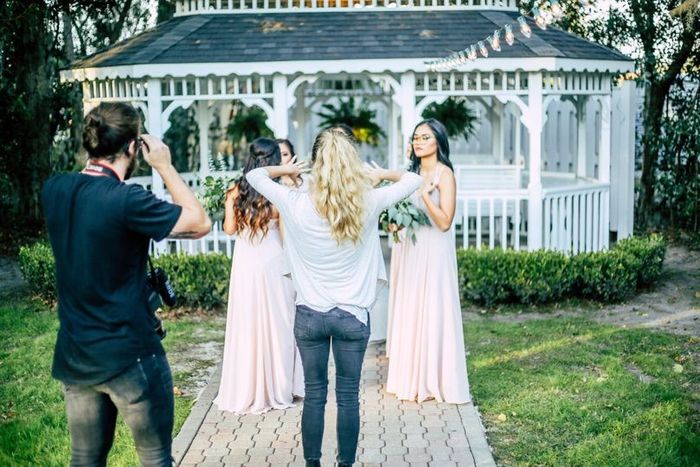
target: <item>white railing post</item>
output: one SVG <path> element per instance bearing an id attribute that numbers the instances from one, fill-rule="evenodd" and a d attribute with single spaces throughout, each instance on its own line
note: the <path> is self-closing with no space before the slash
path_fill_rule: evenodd
<path id="1" fill-rule="evenodd" d="M 587 96 L 581 95 L 577 97 L 576 105 L 577 125 L 577 136 L 576 173 L 577 177 L 586 177 L 587 169 L 587 133 L 586 129 L 587 123 L 586 109 L 588 100 Z"/>
<path id="2" fill-rule="evenodd" d="M 610 160 L 611 138 L 611 94 L 600 97 L 601 107 L 601 124 L 599 164 L 599 178 L 602 183 L 610 184 Z M 608 248 L 609 244 L 610 228 L 609 216 L 610 210 L 610 199 L 609 190 L 605 190 L 601 192 L 601 228 L 600 249 L 604 250 Z"/>
<path id="3" fill-rule="evenodd" d="M 636 112 L 635 99 L 636 85 L 634 80 L 627 80 L 613 93 L 615 105 L 612 106 L 612 117 L 616 129 L 615 138 L 611 140 L 612 147 L 611 152 L 616 156 L 611 160 L 612 168 L 615 172 L 612 177 L 614 183 L 611 187 L 611 198 L 616 206 L 616 218 L 611 227 L 617 231 L 617 240 L 632 236 L 634 220 L 634 164 L 635 142 L 635 122 Z"/>
<path id="4" fill-rule="evenodd" d="M 528 212 L 528 251 L 534 251 L 542 248 L 543 234 L 543 212 L 541 170 L 542 129 L 544 120 L 542 74 L 538 72 L 530 72 L 528 79 L 529 86 L 528 93 L 528 109 L 523 121 L 529 132 L 529 176 L 528 191 L 529 195 Z M 549 229 L 549 219 L 547 219 L 544 228 Z"/>

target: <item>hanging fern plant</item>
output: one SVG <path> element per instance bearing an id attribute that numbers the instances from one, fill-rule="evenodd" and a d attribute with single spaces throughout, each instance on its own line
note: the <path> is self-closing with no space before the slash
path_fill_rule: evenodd
<path id="1" fill-rule="evenodd" d="M 376 111 L 370 109 L 365 101 L 357 106 L 354 97 L 350 97 L 345 101 L 341 100 L 337 107 L 329 103 L 321 106 L 324 110 L 316 114 L 321 117 L 321 128 L 326 129 L 342 124 L 350 126 L 357 141 L 374 147 L 378 146 L 381 138 L 385 136 L 384 132 L 374 120 L 376 116 Z"/>
<path id="2" fill-rule="evenodd" d="M 422 115 L 423 119 L 433 118 L 439 121 L 445 125 L 448 135 L 451 138 L 462 136 L 467 143 L 476 133 L 476 127 L 477 117 L 474 111 L 469 108 L 465 99 L 459 98 L 449 97 L 442 103 L 433 103 L 427 106 Z"/>
<path id="3" fill-rule="evenodd" d="M 263 110 L 258 107 L 247 107 L 239 102 L 235 102 L 231 111 L 232 117 L 227 128 L 227 138 L 230 142 L 235 157 L 234 168 L 240 167 L 246 159 L 248 154 L 248 145 L 254 140 L 259 137 L 274 137 L 274 133 L 266 124 L 267 116 Z"/>
<path id="4" fill-rule="evenodd" d="M 227 131 L 228 137 L 235 143 L 239 142 L 248 143 L 259 137 L 273 137 L 273 131 L 266 125 L 267 116 L 263 110 L 258 107 L 246 107 L 239 103 L 235 103 L 233 111 L 234 115 L 228 126 Z"/>

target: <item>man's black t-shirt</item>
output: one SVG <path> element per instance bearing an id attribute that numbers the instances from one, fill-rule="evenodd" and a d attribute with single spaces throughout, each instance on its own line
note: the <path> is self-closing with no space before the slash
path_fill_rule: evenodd
<path id="1" fill-rule="evenodd" d="M 181 207 L 161 200 L 138 185 L 128 185 L 110 176 L 93 176 L 81 173 L 56 175 L 47 181 L 42 192 L 44 210 L 50 239 L 56 262 L 56 276 L 58 292 L 58 309 L 60 325 L 55 349 L 52 376 L 68 384 L 97 384 L 114 377 L 142 356 L 164 352 L 148 310 L 146 280 L 147 251 L 150 239 L 161 240 L 172 230 L 181 213 Z"/>

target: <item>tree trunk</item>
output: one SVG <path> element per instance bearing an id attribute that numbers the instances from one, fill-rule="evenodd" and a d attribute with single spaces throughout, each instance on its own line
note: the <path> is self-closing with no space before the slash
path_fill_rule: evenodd
<path id="1" fill-rule="evenodd" d="M 23 20 L 14 22 L 14 33 L 11 39 L 13 74 L 16 88 L 15 98 L 21 100 L 23 105 L 16 107 L 15 123 L 13 131 L 17 140 L 18 153 L 9 155 L 18 159 L 14 164 L 19 193 L 19 217 L 25 221 L 29 227 L 41 225 L 43 219 L 40 202 L 40 194 L 43 183 L 50 173 L 50 163 L 49 154 L 51 137 L 49 128 L 50 110 L 50 89 L 47 66 L 47 8 L 44 1 L 15 1 L 14 16 Z"/>
<path id="2" fill-rule="evenodd" d="M 69 95 L 67 105 L 69 105 L 70 118 L 69 122 L 70 136 L 70 145 L 64 157 L 69 160 L 62 161 L 61 168 L 70 170 L 78 161 L 82 141 L 83 121 L 83 114 L 82 95 L 80 87 L 80 83 L 74 82 L 70 84 L 71 92 Z M 65 56 L 69 63 L 75 61 L 75 50 L 73 40 L 73 22 L 70 11 L 69 5 L 65 3 L 62 13 L 62 21 L 64 44 L 64 50 Z"/>
<path id="3" fill-rule="evenodd" d="M 663 108 L 668 90 L 663 92 L 658 82 L 652 82 L 647 85 L 645 92 L 644 111 L 644 126 L 645 130 L 642 139 L 642 145 L 641 149 L 642 157 L 642 168 L 640 194 L 639 215 L 639 220 L 643 227 L 649 223 L 654 206 L 654 187 L 655 179 L 654 172 L 658 149 L 659 130 L 663 113 Z"/>

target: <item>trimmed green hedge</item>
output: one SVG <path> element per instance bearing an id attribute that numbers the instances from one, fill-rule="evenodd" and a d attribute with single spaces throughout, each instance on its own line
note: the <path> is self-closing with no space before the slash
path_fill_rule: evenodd
<path id="1" fill-rule="evenodd" d="M 178 296 L 177 307 L 183 307 L 213 309 L 226 305 L 227 298 L 231 261 L 224 253 L 191 255 L 179 254 L 167 254 L 154 258 L 154 265 L 162 267 L 166 272 Z M 21 247 L 19 255 L 20 270 L 27 281 L 31 292 L 47 302 L 54 302 L 58 299 L 55 283 L 55 263 L 50 245 L 46 242 L 40 242 L 29 246 Z"/>
<path id="2" fill-rule="evenodd" d="M 666 249 L 665 240 L 659 234 L 646 237 L 635 237 L 622 240 L 610 251 L 575 255 L 570 257 L 558 252 L 542 251 L 534 252 L 466 249 L 458 251 L 458 267 L 462 299 L 489 306 L 505 303 L 540 304 L 554 302 L 570 296 L 606 302 L 620 301 L 634 294 L 637 289 L 653 284 L 660 276 Z M 178 296 L 178 306 L 209 309 L 226 306 L 231 262 L 227 255 L 221 254 L 168 254 L 155 258 L 155 263 L 166 271 Z M 20 248 L 20 268 L 32 291 L 47 301 L 56 301 L 53 255 L 46 241 Z"/>
<path id="3" fill-rule="evenodd" d="M 661 274 L 667 246 L 665 239 L 661 234 L 652 234 L 646 237 L 630 237 L 622 240 L 616 244 L 615 249 L 626 252 L 630 254 L 641 262 L 638 269 L 637 282 L 637 287 L 648 287 L 656 282 Z"/>
<path id="4" fill-rule="evenodd" d="M 666 249 L 665 240 L 659 234 L 646 237 L 634 237 L 620 241 L 611 251 L 578 254 L 570 257 L 558 252 L 541 250 L 535 252 L 467 249 L 458 251 L 458 267 L 462 299 L 488 306 L 506 303 L 539 304 L 554 302 L 566 297 L 577 297 L 605 302 L 616 302 L 632 296 L 637 289 L 653 284 L 660 276 Z"/>
<path id="5" fill-rule="evenodd" d="M 231 259 L 222 253 L 216 253 L 189 255 L 181 253 L 179 254 L 167 254 L 154 258 L 154 266 L 160 266 L 167 274 L 178 297 L 178 306 L 212 309 L 226 305 L 230 275 Z"/>

